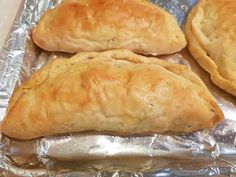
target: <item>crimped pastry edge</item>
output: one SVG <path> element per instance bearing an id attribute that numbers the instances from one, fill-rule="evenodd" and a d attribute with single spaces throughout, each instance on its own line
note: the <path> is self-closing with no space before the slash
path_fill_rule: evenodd
<path id="1" fill-rule="evenodd" d="M 227 79 L 220 75 L 218 71 L 217 66 L 213 59 L 208 56 L 206 50 L 204 50 L 204 46 L 202 45 L 201 44 L 197 37 L 197 36 L 192 28 L 192 20 L 197 13 L 198 10 L 202 9 L 200 6 L 201 3 L 205 3 L 202 0 L 189 12 L 185 26 L 185 33 L 187 41 L 188 42 L 187 47 L 191 54 L 201 67 L 209 73 L 214 84 L 234 96 L 236 96 L 236 83 L 233 82 Z"/>

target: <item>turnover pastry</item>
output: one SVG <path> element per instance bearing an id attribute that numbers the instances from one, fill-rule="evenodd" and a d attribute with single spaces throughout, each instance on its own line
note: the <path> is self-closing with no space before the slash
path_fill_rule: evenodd
<path id="1" fill-rule="evenodd" d="M 186 35 L 188 42 L 188 48 L 193 56 L 198 62 L 211 76 L 212 81 L 221 88 L 232 95 L 236 96 L 236 29 L 236 0 L 200 0 L 198 4 L 192 9 L 188 17 L 187 22 L 185 28 Z"/>
<path id="2" fill-rule="evenodd" d="M 59 6 L 46 12 L 42 17 L 33 31 L 33 41 L 40 47 L 49 51 L 59 51 L 72 53 L 76 53 L 86 51 L 102 51 L 110 49 L 128 49 L 134 52 L 142 54 L 150 54 L 154 55 L 175 53 L 185 47 L 186 43 L 185 37 L 178 25 L 174 17 L 164 10 L 148 1 L 142 0 L 64 0 Z"/>
<path id="3" fill-rule="evenodd" d="M 143 57 L 126 50 L 113 50 L 99 53 L 93 52 L 80 53 L 69 59 L 57 59 L 52 61 L 43 68 L 35 73 L 29 81 L 16 90 L 10 100 L 8 110 L 2 125 L 2 131 L 7 135 L 19 139 L 29 139 L 56 134 L 89 130 L 114 132 L 124 134 L 165 133 L 165 132 L 180 133 L 185 133 L 195 131 L 201 129 L 213 127 L 223 119 L 222 113 L 206 87 L 196 74 L 182 65 L 173 64 L 154 58 Z"/>

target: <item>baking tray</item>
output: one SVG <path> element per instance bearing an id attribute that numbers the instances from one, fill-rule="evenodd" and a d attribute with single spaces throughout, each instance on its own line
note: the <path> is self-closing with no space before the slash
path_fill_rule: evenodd
<path id="1" fill-rule="evenodd" d="M 116 136 L 103 133 L 87 132 L 48 137 L 30 141 L 19 141 L 10 139 L 3 135 L 0 136 L 0 176 L 55 176 L 59 177 L 76 176 L 96 176 L 103 177 L 112 176 L 116 177 L 123 176 L 139 177 L 144 176 L 228 176 L 236 174 L 236 99 L 218 88 L 212 83 L 208 74 L 202 70 L 190 55 L 186 49 L 173 55 L 161 56 L 162 59 L 171 62 L 186 65 L 199 75 L 216 98 L 225 115 L 225 121 L 214 129 L 195 132 L 191 134 L 179 136 L 171 136 L 154 134 L 149 136 Z M 58 0 L 24 0 L 21 5 L 13 25 L 0 55 L 0 120 L 2 120 L 8 105 L 8 101 L 14 89 L 26 81 L 34 72 L 42 67 L 51 59 L 56 56 L 70 56 L 67 54 L 46 52 L 34 45 L 31 38 L 31 31 L 44 11 L 55 6 L 61 2 Z M 188 11 L 196 2 L 196 0 L 153 0 L 153 3 L 157 4 L 163 7 L 171 13 L 177 18 L 179 25 L 183 25 Z"/>

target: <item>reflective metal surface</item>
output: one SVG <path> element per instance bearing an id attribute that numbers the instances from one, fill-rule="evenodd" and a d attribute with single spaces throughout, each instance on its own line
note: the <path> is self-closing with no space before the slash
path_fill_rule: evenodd
<path id="1" fill-rule="evenodd" d="M 67 177 L 81 176 L 82 177 L 92 176 L 105 177 L 111 176 L 116 177 L 126 176 L 137 177 L 148 176 L 152 177 L 187 176 L 211 176 L 215 175 L 226 176 L 233 175 L 236 171 L 236 98 L 227 94 L 215 86 L 211 81 L 207 73 L 201 69 L 185 49 L 180 53 L 169 56 L 161 57 L 170 62 L 184 64 L 190 67 L 200 76 L 217 99 L 219 104 L 224 112 L 226 120 L 220 125 L 214 129 L 195 132 L 189 135 L 177 136 L 158 135 L 129 137 L 104 134 L 99 134 L 95 132 L 87 132 L 43 138 L 32 141 L 19 141 L 7 138 L 3 135 L 0 136 L 0 176 L 44 176 Z M 0 120 L 3 119 L 8 103 L 8 101 L 14 89 L 24 82 L 37 70 L 47 63 L 52 57 L 60 55 L 68 55 L 61 53 L 49 53 L 42 50 L 35 46 L 31 39 L 31 30 L 42 14 L 45 10 L 59 4 L 58 0 L 25 0 L 20 9 L 4 47 L 0 55 Z M 179 24 L 183 24 L 187 12 L 196 2 L 196 0 L 153 0 L 153 2 L 162 6 L 175 16 L 178 20 Z"/>

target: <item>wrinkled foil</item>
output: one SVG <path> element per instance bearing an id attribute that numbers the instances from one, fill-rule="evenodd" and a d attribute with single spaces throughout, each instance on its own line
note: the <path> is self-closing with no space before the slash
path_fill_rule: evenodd
<path id="1" fill-rule="evenodd" d="M 187 65 L 201 77 L 216 98 L 225 115 L 225 121 L 215 129 L 199 131 L 188 135 L 176 136 L 158 135 L 158 134 L 147 136 L 117 136 L 106 134 L 100 134 L 93 132 L 86 132 L 75 134 L 68 134 L 48 137 L 30 141 L 19 141 L 8 138 L 0 134 L 0 176 L 39 176 L 72 177 L 77 176 L 86 177 L 90 176 L 105 177 L 111 176 L 116 177 L 130 176 L 134 177 L 193 176 L 233 176 L 236 172 L 236 99 L 219 89 L 212 83 L 208 74 L 202 70 L 189 54 L 186 49 L 179 53 L 169 56 L 161 57 L 167 61 Z M 67 55 L 60 53 L 50 53 L 42 50 L 35 46 L 31 39 L 31 30 L 35 25 L 44 11 L 57 5 L 61 1 L 57 0 L 26 0 L 23 1 L 11 30 L 1 53 L 0 54 L 0 121 L 4 117 L 10 96 L 15 89 L 29 78 L 31 74 L 43 66 L 52 58 L 59 55 Z M 187 13 L 192 6 L 196 3 L 196 0 L 153 0 L 153 2 L 163 7 L 171 13 L 175 15 L 180 25 L 183 24 Z"/>

